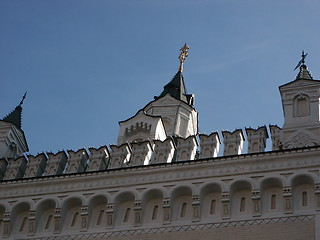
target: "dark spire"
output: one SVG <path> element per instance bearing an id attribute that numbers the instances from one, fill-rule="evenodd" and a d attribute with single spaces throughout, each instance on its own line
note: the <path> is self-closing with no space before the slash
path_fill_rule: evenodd
<path id="1" fill-rule="evenodd" d="M 21 129 L 22 111 L 22 105 L 26 96 L 27 92 L 26 92 L 23 97 L 18 106 L 10 113 L 5 117 L 2 120 L 13 124 L 20 129 Z"/>
<path id="2" fill-rule="evenodd" d="M 159 95 L 161 96 L 155 97 L 156 100 L 163 97 L 167 94 L 170 94 L 172 97 L 182 101 L 192 106 L 194 102 L 194 96 L 191 94 L 186 94 L 186 90 L 182 73 L 183 69 L 183 65 L 185 61 L 188 56 L 188 51 L 189 47 L 186 43 L 180 50 L 179 60 L 180 62 L 179 70 L 173 78 L 168 84 L 164 86 L 164 91 Z"/>

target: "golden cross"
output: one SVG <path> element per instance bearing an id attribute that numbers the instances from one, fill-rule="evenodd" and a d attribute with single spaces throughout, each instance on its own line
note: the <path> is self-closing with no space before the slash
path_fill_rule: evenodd
<path id="1" fill-rule="evenodd" d="M 180 49 L 180 53 L 178 59 L 179 57 L 180 64 L 179 69 L 178 71 L 182 72 L 183 70 L 183 65 L 185 61 L 188 56 L 188 54 L 189 46 L 187 44 L 183 44 L 185 45 Z"/>

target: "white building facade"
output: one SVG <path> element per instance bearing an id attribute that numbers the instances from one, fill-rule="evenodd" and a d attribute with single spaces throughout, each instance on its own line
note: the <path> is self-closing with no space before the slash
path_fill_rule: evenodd
<path id="1" fill-rule="evenodd" d="M 178 73 L 164 88 L 163 92 L 131 118 L 120 122 L 118 144 L 96 148 L 63 151 L 56 153 L 42 153 L 36 156 L 21 154 L 28 151 L 26 141 L 21 128 L 21 102 L 19 110 L 20 119 L 6 117 L 0 123 L 0 129 L 14 128 L 20 135 L 20 139 L 9 138 L 18 147 L 19 151 L 1 139 L 7 139 L 8 131 L 1 131 L 0 190 L 0 239 L 6 239 L 161 239 L 283 239 L 320 239 L 320 121 L 319 117 L 320 81 L 314 80 L 303 62 L 295 80 L 280 87 L 285 121 L 283 128 L 271 124 L 269 128 L 272 144 L 272 151 L 266 151 L 266 142 L 269 136 L 267 127 L 238 129 L 233 132 L 225 131 L 198 135 L 198 112 L 193 108 L 194 96 L 186 93 L 182 71 L 183 63 L 187 55 L 187 50 L 185 45 L 180 56 L 181 63 Z M 248 139 L 248 151 L 243 150 L 243 142 Z M 223 142 L 223 154 L 218 154 Z"/>

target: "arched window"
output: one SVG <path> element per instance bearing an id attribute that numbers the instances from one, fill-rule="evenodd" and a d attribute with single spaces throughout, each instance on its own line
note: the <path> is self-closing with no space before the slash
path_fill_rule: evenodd
<path id="1" fill-rule="evenodd" d="M 157 218 L 158 212 L 158 205 L 155 205 L 153 209 L 152 216 L 152 220 L 155 220 Z"/>
<path id="2" fill-rule="evenodd" d="M 130 214 L 130 210 L 132 209 L 128 208 L 127 208 L 125 212 L 125 213 L 124 217 L 123 222 L 128 222 Z"/>
<path id="3" fill-rule="evenodd" d="M 245 197 L 242 197 L 240 201 L 240 212 L 245 212 L 245 199 L 246 201 Z"/>
<path id="4" fill-rule="evenodd" d="M 295 98 L 294 103 L 294 116 L 296 117 L 309 116 L 310 114 L 310 102 L 308 96 L 307 96 L 303 94 L 300 94 Z"/>
<path id="5" fill-rule="evenodd" d="M 215 214 L 216 204 L 216 200 L 213 199 L 211 202 L 210 209 L 210 213 L 211 215 Z"/>
<path id="6" fill-rule="evenodd" d="M 302 193 L 302 205 L 303 207 L 307 206 L 307 201 L 308 203 L 307 198 L 307 193 L 308 192 L 304 191 Z"/>
<path id="7" fill-rule="evenodd" d="M 186 216 L 186 212 L 187 204 L 188 203 L 184 202 L 181 207 L 180 217 L 182 218 Z"/>
<path id="8" fill-rule="evenodd" d="M 272 194 L 271 199 L 271 209 L 276 209 L 276 195 L 274 194 Z"/>

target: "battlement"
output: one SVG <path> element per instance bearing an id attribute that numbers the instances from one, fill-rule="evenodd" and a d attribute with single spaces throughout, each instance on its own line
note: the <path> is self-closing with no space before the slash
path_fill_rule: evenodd
<path id="1" fill-rule="evenodd" d="M 199 159 L 212 158 L 218 157 L 221 143 L 219 132 L 214 132 L 208 135 L 202 134 L 190 136 L 186 138 L 178 137 L 169 137 L 164 140 L 148 140 L 140 142 L 135 141 L 118 145 L 102 146 L 98 148 L 80 149 L 76 151 L 72 150 L 65 151 L 41 153 L 35 156 L 31 155 L 23 156 L 16 159 L 0 159 L 0 180 L 7 180 L 36 177 L 100 171 L 111 169 L 117 169 L 137 166 L 158 164 L 184 161 L 191 161 Z M 223 153 L 219 156 L 224 156 L 239 155 L 249 153 L 261 153 L 265 151 L 268 137 L 268 132 L 265 125 L 256 129 L 249 128 L 245 128 L 246 137 L 248 142 L 247 152 L 243 151 L 243 147 L 245 139 L 242 129 L 237 129 L 233 132 L 227 131 L 222 131 L 223 141 Z M 272 150 L 279 150 L 281 147 L 279 139 L 281 134 L 281 128 L 275 125 L 269 125 L 272 143 Z"/>

